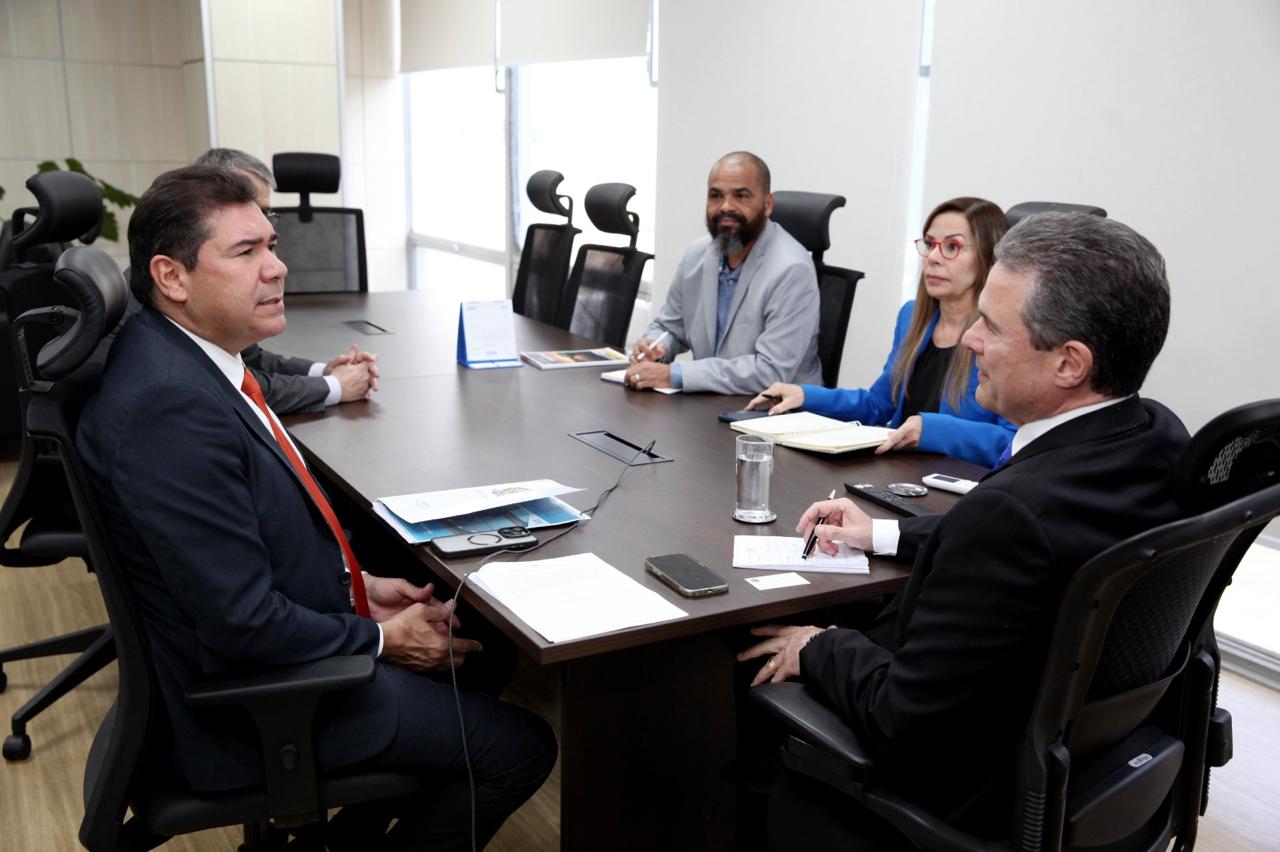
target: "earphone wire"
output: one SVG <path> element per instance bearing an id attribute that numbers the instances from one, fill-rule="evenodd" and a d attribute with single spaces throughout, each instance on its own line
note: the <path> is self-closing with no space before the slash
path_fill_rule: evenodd
<path id="1" fill-rule="evenodd" d="M 470 844 L 472 852 L 477 852 L 476 837 L 476 815 L 474 774 L 469 754 L 468 741 L 457 678 L 457 669 L 454 658 L 452 642 L 453 636 L 453 617 L 468 579 L 495 557 L 504 554 L 511 554 L 518 558 L 561 538 L 578 527 L 585 515 L 592 517 L 614 490 L 618 488 L 626 474 L 641 456 L 648 456 L 656 443 L 656 438 L 635 453 L 626 463 L 613 484 L 603 491 L 591 507 L 582 511 L 570 525 L 549 538 L 540 541 L 530 547 L 520 549 L 508 548 L 495 551 L 487 555 L 461 578 L 454 596 L 454 609 L 447 621 L 447 643 L 450 679 L 454 694 L 464 761 L 467 775 L 470 812 Z"/>

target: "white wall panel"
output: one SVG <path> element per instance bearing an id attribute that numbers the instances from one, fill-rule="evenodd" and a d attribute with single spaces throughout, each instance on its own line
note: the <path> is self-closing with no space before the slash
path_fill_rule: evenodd
<path id="1" fill-rule="evenodd" d="M 68 62 L 65 66 L 71 123 L 72 146 L 76 156 L 86 159 L 168 162 L 184 161 L 187 149 L 186 112 L 182 70 L 177 67 L 157 67 Z"/>
<path id="2" fill-rule="evenodd" d="M 32 0 L 0 0 L 0 57 L 51 58 L 62 58 L 62 48 L 57 3 Z"/>
<path id="3" fill-rule="evenodd" d="M 1227 0 L 1212 4 L 1147 0 L 1123 4 L 1094 0 L 1070 4 L 1039 2 L 1013 4 L 994 0 L 938 0 L 931 108 L 925 205 L 959 193 L 985 195 L 1005 206 L 1028 199 L 1096 203 L 1152 240 L 1166 257 L 1174 301 L 1170 337 L 1143 391 L 1171 406 L 1193 430 L 1224 409 L 1252 399 L 1280 396 L 1280 280 L 1272 252 L 1253 237 L 1270 233 L 1280 179 L 1275 163 L 1280 116 L 1275 107 L 1280 80 L 1280 5 L 1262 0 Z"/>
<path id="4" fill-rule="evenodd" d="M 215 59 L 289 63 L 336 64 L 335 5 L 331 0 L 209 0 L 212 37 L 212 51 Z"/>
<path id="5" fill-rule="evenodd" d="M 195 0 L 60 0 L 63 33 L 67 61 L 124 63 L 148 65 L 177 65 L 185 58 L 181 55 L 190 41 L 183 27 L 190 23 L 190 14 L 184 14 L 184 6 L 190 6 Z M 198 1 L 196 19 L 198 24 Z"/>
<path id="6" fill-rule="evenodd" d="M 0 117 L 0 154 L 5 158 L 33 159 L 32 164 L 40 160 L 64 155 L 70 151 L 70 133 L 67 116 L 67 103 L 63 78 L 62 63 L 57 60 L 0 58 Z"/>
<path id="7" fill-rule="evenodd" d="M 660 80 L 657 168 L 655 308 L 661 305 L 680 256 L 691 241 L 705 233 L 706 174 L 715 160 L 728 151 L 745 147 L 763 157 L 771 167 L 774 188 L 841 193 L 850 203 L 832 217 L 829 262 L 867 272 L 856 299 L 841 371 L 842 385 L 865 386 L 878 375 L 890 343 L 894 316 L 900 301 L 901 260 L 919 25 L 919 4 L 805 0 L 784 4 L 754 0 L 737 4 L 730 16 L 720 2 L 663 3 L 660 24 Z"/>

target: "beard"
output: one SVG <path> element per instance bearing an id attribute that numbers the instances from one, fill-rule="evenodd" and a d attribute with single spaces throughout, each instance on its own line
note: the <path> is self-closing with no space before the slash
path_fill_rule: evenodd
<path id="1" fill-rule="evenodd" d="M 736 213 L 715 214 L 707 216 L 707 228 L 719 251 L 725 257 L 733 257 L 741 253 L 743 249 L 757 239 L 765 227 L 766 218 L 763 208 L 758 215 L 750 220 Z M 717 221 L 723 218 L 733 219 L 737 224 L 736 230 L 729 226 L 719 226 Z"/>

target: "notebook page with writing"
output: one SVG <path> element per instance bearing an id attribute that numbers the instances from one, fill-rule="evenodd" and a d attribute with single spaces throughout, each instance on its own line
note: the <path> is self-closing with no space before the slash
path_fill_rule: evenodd
<path id="1" fill-rule="evenodd" d="M 838 551 L 836 555 L 828 555 L 815 548 L 807 559 L 801 557 L 805 541 L 803 537 L 737 535 L 734 539 L 733 567 L 766 570 L 869 574 L 869 564 L 865 554 L 842 543 L 837 543 Z"/>
<path id="2" fill-rule="evenodd" d="M 829 453 L 837 453 L 878 446 L 892 430 L 884 427 L 864 426 L 856 421 L 846 422 L 808 412 L 800 412 L 731 423 L 731 428 L 744 433 L 767 435 L 783 446 Z"/>

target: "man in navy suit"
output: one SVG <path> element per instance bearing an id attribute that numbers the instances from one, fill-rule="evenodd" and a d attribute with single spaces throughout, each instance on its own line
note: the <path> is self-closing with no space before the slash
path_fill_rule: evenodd
<path id="1" fill-rule="evenodd" d="M 145 192 L 130 222 L 131 290 L 145 308 L 115 338 L 99 391 L 83 412 L 77 440 L 117 549 L 137 595 L 173 740 L 162 750 L 195 789 L 226 790 L 259 782 L 263 775 L 256 736 L 246 720 L 233 714 L 187 708 L 182 695 L 196 675 L 285 666 L 339 654 L 369 654 L 378 657 L 376 680 L 368 687 L 339 694 L 322 708 L 317 740 L 322 767 L 359 764 L 421 769 L 441 782 L 426 800 L 380 813 L 379 835 L 393 815 L 400 819 L 380 849 L 467 849 L 469 825 L 468 786 L 453 689 L 428 675 L 448 670 L 451 604 L 435 600 L 431 588 L 361 572 L 329 505 L 243 367 L 239 352 L 285 329 L 283 283 L 287 270 L 274 254 L 275 235 L 244 176 L 218 168 L 190 167 L 165 173 Z M 487 695 L 462 692 L 461 700 L 475 785 L 478 836 L 482 844 L 544 780 L 555 761 L 555 739 L 542 719 Z M 451 650 L 457 663 L 482 650 L 476 641 L 454 637 Z"/>
<path id="2" fill-rule="evenodd" d="M 1189 440 L 1182 423 L 1165 407 L 1136 395 L 1168 332 L 1170 298 L 1163 259 L 1152 244 L 1122 223 L 1079 214 L 1045 214 L 1028 218 L 1004 235 L 979 304 L 980 318 L 961 339 L 977 355 L 978 402 L 1018 425 L 1009 458 L 945 515 L 875 522 L 847 499 L 817 502 L 799 519 L 798 532 L 814 525 L 822 548 L 832 553 L 837 540 L 913 565 L 909 583 L 867 630 L 770 625 L 752 631 L 765 639 L 741 654 L 739 659 L 766 658 L 754 683 L 801 676 L 852 723 L 894 783 L 944 816 L 960 816 L 974 830 L 1005 830 L 1007 797 L 1001 800 L 1015 746 L 1031 710 L 1062 589 L 1073 573 L 1092 557 L 1126 538 L 1177 518 L 1172 476 Z M 824 826 L 822 806 L 779 829 L 796 848 L 824 848 L 832 833 L 875 834 L 872 816 L 851 827 L 847 800 L 843 816 Z M 826 794 L 816 790 L 791 802 L 798 807 Z M 861 848 L 854 837 L 844 836 L 838 848 Z"/>

